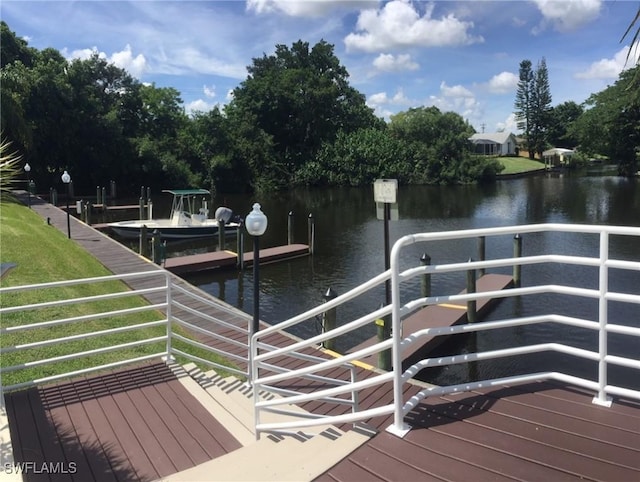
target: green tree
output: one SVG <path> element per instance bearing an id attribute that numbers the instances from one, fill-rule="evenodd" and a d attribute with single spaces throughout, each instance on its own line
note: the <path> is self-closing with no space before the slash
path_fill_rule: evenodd
<path id="1" fill-rule="evenodd" d="M 534 74 L 534 79 L 531 100 L 532 109 L 530 119 L 531 125 L 529 129 L 529 134 L 531 138 L 528 145 L 533 148 L 541 159 L 542 155 L 548 144 L 547 137 L 548 128 L 551 121 L 551 106 L 552 98 L 549 85 L 548 72 L 544 56 L 539 63 Z"/>
<path id="2" fill-rule="evenodd" d="M 618 80 L 612 85 L 600 92 L 590 96 L 585 103 L 587 109 L 573 124 L 570 134 L 576 136 L 579 140 L 580 149 L 586 156 L 595 156 L 602 155 L 618 163 L 620 174 L 626 176 L 634 176 L 638 170 L 638 156 L 640 152 L 640 99 L 635 91 L 629 88 L 638 74 L 640 66 L 622 72 Z"/>
<path id="3" fill-rule="evenodd" d="M 351 132 L 363 127 L 373 126 L 381 122 L 365 104 L 365 97 L 348 84 L 348 72 L 333 52 L 334 47 L 323 40 L 310 49 L 308 42 L 298 41 L 290 47 L 277 44 L 275 54 L 253 59 L 253 64 L 248 67 L 248 77 L 234 91 L 234 99 L 225 111 L 231 116 L 253 119 L 256 127 L 272 140 L 275 157 L 273 165 L 252 167 L 254 176 L 263 177 L 266 169 L 278 171 L 277 178 L 286 183 L 293 178 L 298 168 L 313 158 L 323 143 L 333 141 L 339 131 Z"/>
<path id="4" fill-rule="evenodd" d="M 523 131 L 525 140 L 525 144 L 529 153 L 529 158 L 534 159 L 534 148 L 531 142 L 531 137 L 533 108 L 532 101 L 534 86 L 534 75 L 532 69 L 532 64 L 530 60 L 524 60 L 520 62 L 519 73 L 519 79 L 517 87 L 515 103 L 514 103 L 517 126 L 519 130 Z"/>
<path id="5" fill-rule="evenodd" d="M 572 101 L 568 101 L 553 107 L 550 111 L 550 120 L 547 133 L 547 140 L 552 146 L 572 149 L 579 145 L 579 140 L 573 135 L 571 135 L 573 123 L 583 114 L 584 108 L 578 104 Z"/>

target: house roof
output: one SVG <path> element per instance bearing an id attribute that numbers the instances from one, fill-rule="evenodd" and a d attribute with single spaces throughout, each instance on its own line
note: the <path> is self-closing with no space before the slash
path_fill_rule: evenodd
<path id="1" fill-rule="evenodd" d="M 475 133 L 468 139 L 475 144 L 489 144 L 491 143 L 502 144 L 506 143 L 511 136 L 515 142 L 515 136 L 510 132 L 498 132 L 496 133 Z"/>

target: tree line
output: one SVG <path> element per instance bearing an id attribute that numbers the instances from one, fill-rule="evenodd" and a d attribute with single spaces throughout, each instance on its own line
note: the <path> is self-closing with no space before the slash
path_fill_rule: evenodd
<path id="1" fill-rule="evenodd" d="M 494 179 L 502 168 L 498 159 L 474 155 L 468 139 L 475 129 L 458 114 L 433 107 L 416 107 L 392 116 L 388 123 L 374 115 L 364 96 L 349 84 L 349 74 L 334 53 L 334 46 L 324 41 L 312 46 L 300 40 L 290 46 L 277 45 L 274 54 L 252 59 L 246 79 L 234 89 L 232 99 L 226 106 L 186 115 L 180 94 L 175 88 L 143 84 L 96 54 L 88 59 L 68 61 L 54 48 L 34 49 L 0 21 L 0 89 L 2 134 L 32 167 L 31 177 L 42 190 L 59 183 L 62 170 L 70 171 L 77 193 L 89 193 L 115 179 L 121 192 L 136 194 L 142 185 L 156 189 L 203 187 L 215 192 L 273 191 L 294 186 L 368 185 L 378 178 L 397 178 L 402 184 L 444 184 L 480 182 Z M 626 172 L 633 172 L 631 153 L 637 154 L 638 140 L 620 146 L 619 139 L 637 139 L 638 103 L 624 86 L 631 69 L 608 91 L 593 95 L 583 107 L 569 102 L 550 109 L 551 95 L 534 105 L 545 106 L 545 113 L 525 137 L 532 142 L 538 137 L 536 151 L 544 144 L 578 146 L 585 152 L 608 156 L 627 164 Z M 535 77 L 542 86 L 545 74 L 540 63 Z M 528 88 L 538 88 L 526 74 Z M 600 129 L 601 135 L 594 137 L 592 131 Z"/>

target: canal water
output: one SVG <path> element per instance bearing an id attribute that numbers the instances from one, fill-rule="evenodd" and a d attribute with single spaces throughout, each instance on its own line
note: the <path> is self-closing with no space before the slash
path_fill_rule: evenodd
<path id="1" fill-rule="evenodd" d="M 274 325 L 321 303 L 328 289 L 341 294 L 384 271 L 384 241 L 383 222 L 377 219 L 372 188 L 333 188 L 329 189 L 305 189 L 259 197 L 229 196 L 219 202 L 243 216 L 249 213 L 253 202 L 259 202 L 270 223 L 261 241 L 261 247 L 286 244 L 289 213 L 293 213 L 293 242 L 308 243 L 308 217 L 312 214 L 315 224 L 315 252 L 313 256 L 264 266 L 260 269 L 260 318 Z M 517 179 L 501 180 L 490 186 L 401 186 L 398 192 L 399 219 L 390 223 L 390 243 L 407 234 L 549 222 L 640 226 L 640 184 L 638 179 L 624 179 L 597 171 L 540 174 Z M 472 379 L 490 378 L 534 371 L 560 370 L 595 379 L 597 365 L 560 354 L 546 353 L 422 371 L 422 379 L 437 384 L 450 384 Z M 437 355 L 474 352 L 533 343 L 560 342 L 591 350 L 596 346 L 597 333 L 550 323 L 453 337 L 439 349 Z M 501 301 L 487 319 L 500 319 L 546 313 L 557 313 L 594 319 L 597 315 L 597 301 L 575 297 L 543 295 Z M 253 271 L 238 272 L 233 270 L 198 274 L 186 278 L 202 289 L 248 313 L 253 313 Z M 523 235 L 523 255 L 549 253 L 597 256 L 597 239 L 566 235 Z M 548 283 L 596 287 L 597 269 L 546 265 L 522 267 L 523 286 Z M 434 263 L 464 261 L 477 256 L 477 243 L 474 239 L 407 249 L 407 263 L 417 264 L 422 254 L 428 254 Z M 338 323 L 344 323 L 378 308 L 386 296 L 382 287 L 338 309 Z M 611 240 L 612 258 L 640 261 L 640 242 L 621 237 Z M 609 319 L 622 325 L 640 326 L 640 307 L 611 303 Z M 433 276 L 432 295 L 452 293 L 465 288 L 464 274 Z M 640 274 L 615 271 L 610 284 L 611 289 L 629 293 L 640 293 Z M 640 340 L 610 335 L 610 354 L 638 357 Z M 611 368 L 610 382 L 640 389 L 640 376 L 629 368 Z M 487 239 L 487 258 L 511 255 L 513 239 Z M 196 243 L 171 245 L 169 256 L 216 249 L 215 240 Z M 346 350 L 376 333 L 373 327 L 338 341 L 338 350 Z M 304 338 L 319 333 L 319 320 L 311 320 L 293 333 Z M 418 279 L 404 294 L 408 298 L 419 296 L 419 283 Z M 245 251 L 251 251 L 251 239 L 246 236 Z M 229 239 L 230 248 L 235 249 L 235 240 Z"/>

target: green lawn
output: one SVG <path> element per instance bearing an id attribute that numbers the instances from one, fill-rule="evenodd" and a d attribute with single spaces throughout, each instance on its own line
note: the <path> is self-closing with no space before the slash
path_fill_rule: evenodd
<path id="1" fill-rule="evenodd" d="M 533 160 L 523 157 L 499 157 L 498 160 L 505 168 L 499 175 L 517 174 L 542 169 L 544 168 L 544 164 L 538 160 Z"/>
<path id="2" fill-rule="evenodd" d="M 72 240 L 68 240 L 64 233 L 49 225 L 37 214 L 23 205 L 9 202 L 0 202 L 0 262 L 18 264 L 0 282 L 0 287 L 5 287 L 111 275 L 107 269 Z M 159 311 L 151 310 L 139 313 L 37 329 L 24 332 L 4 334 L 0 337 L 0 346 L 5 347 L 125 326 L 164 319 Z M 42 358 L 47 358 L 165 335 L 165 327 L 159 326 L 132 331 L 72 341 L 27 351 L 5 353 L 0 356 L 3 367 L 24 363 Z M 140 345 L 109 353 L 6 373 L 2 374 L 2 384 L 8 385 L 84 368 L 160 352 L 166 347 L 164 341 L 148 345 Z M 137 295 L 123 298 L 16 313 L 3 315 L 0 324 L 3 328 L 34 323 L 39 321 L 65 318 L 147 305 L 147 301 Z M 127 286 L 118 280 L 96 284 L 51 289 L 44 291 L 2 294 L 0 305 L 6 307 L 71 298 L 82 297 L 128 290 Z M 191 348 L 187 348 L 176 340 L 175 346 L 205 359 L 212 359 L 212 354 Z M 175 329 L 179 334 L 186 335 L 184 330 Z M 224 363 L 218 357 L 215 362 Z"/>

